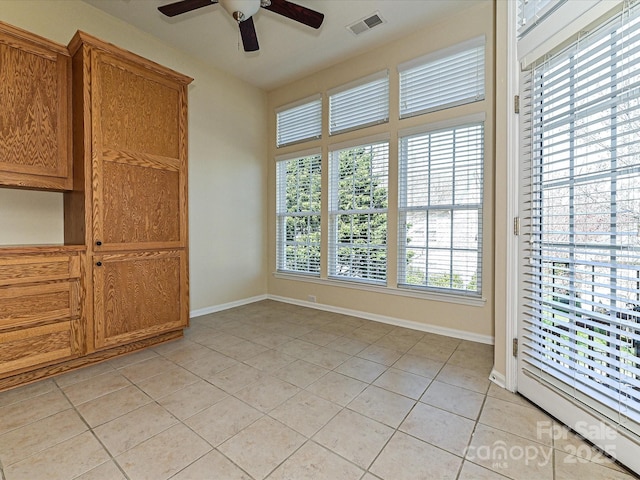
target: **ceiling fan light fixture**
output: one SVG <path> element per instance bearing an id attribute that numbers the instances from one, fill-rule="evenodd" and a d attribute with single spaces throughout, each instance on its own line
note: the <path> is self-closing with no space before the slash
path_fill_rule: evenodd
<path id="1" fill-rule="evenodd" d="M 259 9 L 261 5 L 261 0 L 219 0 L 219 2 L 226 11 L 238 22 L 245 20 L 253 16 Z"/>

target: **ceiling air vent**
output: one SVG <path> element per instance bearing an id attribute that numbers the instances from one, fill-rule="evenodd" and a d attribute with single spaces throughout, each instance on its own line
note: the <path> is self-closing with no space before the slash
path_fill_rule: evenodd
<path id="1" fill-rule="evenodd" d="M 355 35 L 358 35 L 386 22 L 382 18 L 378 11 L 372 14 L 345 27 Z"/>

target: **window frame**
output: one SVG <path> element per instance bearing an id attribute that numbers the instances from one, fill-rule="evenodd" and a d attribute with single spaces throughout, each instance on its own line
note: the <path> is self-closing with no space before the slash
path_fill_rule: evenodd
<path id="1" fill-rule="evenodd" d="M 327 266 L 329 279 L 365 284 L 386 286 L 388 277 L 388 222 L 390 142 L 390 136 L 387 134 L 377 136 L 360 138 L 353 141 L 331 145 L 328 152 L 329 164 L 329 173 L 328 196 L 329 201 L 328 214 L 329 233 Z M 353 149 L 379 147 L 383 145 L 386 146 L 385 170 L 386 208 L 356 208 L 347 210 L 339 208 L 339 187 L 340 153 Z M 339 262 L 338 257 L 341 246 L 338 237 L 340 216 L 370 215 L 380 215 L 385 215 L 385 237 L 383 245 L 373 245 L 374 249 L 383 246 L 385 258 L 383 268 L 378 270 L 384 274 L 382 278 L 366 278 L 339 274 L 338 270 Z M 354 242 L 342 245 L 342 248 L 358 248 L 352 246 L 359 244 Z M 366 248 L 372 247 L 372 243 L 366 242 Z"/>
<path id="2" fill-rule="evenodd" d="M 352 131 L 362 129 L 374 125 L 389 123 L 390 95 L 389 70 L 386 69 L 331 89 L 327 91 L 329 107 L 328 120 L 329 118 L 329 135 L 332 136 Z M 369 96 L 369 102 L 365 103 L 370 111 L 378 114 L 378 110 L 382 111 L 383 115 L 369 117 L 367 120 L 360 123 L 350 123 L 343 127 L 338 127 L 334 128 L 333 123 L 339 119 L 334 118 L 334 114 L 338 107 L 343 107 L 343 103 L 348 102 L 347 105 L 355 101 L 361 102 L 362 98 L 359 94 L 365 94 Z M 364 87 L 375 87 L 374 92 L 380 91 L 383 96 L 375 98 L 370 96 L 372 92 Z M 371 108 L 376 103 L 383 105 L 381 109 Z M 340 111 L 340 121 L 344 117 Z M 339 103 L 335 102 L 337 98 L 341 99 Z M 351 109 L 351 114 L 355 111 Z M 352 96 L 348 96 L 351 92 Z"/>
<path id="3" fill-rule="evenodd" d="M 280 148 L 322 138 L 322 125 L 323 109 L 322 94 L 319 93 L 282 106 L 275 109 L 276 121 L 276 148 Z M 297 117 L 298 130 L 300 125 L 304 125 L 311 132 L 307 135 L 297 136 L 293 139 L 281 142 L 281 116 L 286 116 L 286 114 Z M 297 130 L 287 133 L 287 138 L 293 135 Z M 304 122 L 300 123 L 301 112 L 303 113 L 302 118 Z M 309 111 L 304 112 L 305 106 Z M 292 119 L 287 119 L 289 124 Z"/>
<path id="4" fill-rule="evenodd" d="M 422 125 L 414 128 L 398 131 L 398 161 L 399 165 L 398 188 L 398 288 L 449 295 L 459 295 L 482 299 L 482 289 L 484 240 L 483 236 L 484 226 L 484 183 L 486 151 L 485 122 L 486 118 L 485 113 L 480 113 L 436 123 Z M 480 168 L 479 191 L 480 201 L 476 203 L 452 203 L 447 209 L 440 205 L 428 205 L 408 206 L 407 195 L 407 185 L 409 177 L 406 155 L 403 151 L 405 140 L 474 126 L 480 126 L 482 138 L 480 150 Z M 477 258 L 476 280 L 476 290 L 453 288 L 454 273 L 453 260 L 455 252 L 465 250 L 454 247 L 452 240 L 448 248 L 451 259 L 449 271 L 449 287 L 429 285 L 426 268 L 424 284 L 407 283 L 407 253 L 409 249 L 407 241 L 407 212 L 423 212 L 428 216 L 430 212 L 439 211 L 439 212 L 450 211 L 452 218 L 455 210 L 477 210 L 478 222 L 476 258 Z M 429 252 L 428 231 L 426 235 L 424 250 L 426 256 Z M 455 236 L 453 221 L 451 219 L 451 237 Z M 455 190 L 455 181 L 451 184 Z"/>
<path id="5" fill-rule="evenodd" d="M 322 158 L 321 149 L 317 148 L 276 157 L 276 271 L 280 273 L 286 273 L 319 277 L 322 267 L 322 209 Z M 287 211 L 287 177 L 282 178 L 287 163 L 304 160 L 305 159 L 313 159 L 317 161 L 317 180 L 320 210 L 309 210 Z M 319 242 L 307 242 L 302 246 L 311 247 L 317 247 L 319 252 L 318 257 L 317 270 L 305 269 L 287 268 L 287 258 L 286 249 L 290 246 L 300 246 L 298 241 L 290 242 L 287 238 L 287 218 L 307 218 L 310 222 L 313 216 L 317 218 Z M 315 192 L 303 192 L 310 196 Z M 314 186 L 310 182 L 309 187 Z"/>
<path id="6" fill-rule="evenodd" d="M 475 102 L 484 101 L 486 94 L 486 37 L 481 35 L 451 46 L 411 60 L 398 65 L 397 69 L 399 77 L 399 118 L 404 119 Z M 451 88 L 452 82 L 462 82 L 462 87 L 474 91 L 474 95 L 453 95 L 453 100 L 447 100 L 443 102 L 424 105 L 420 98 L 412 98 L 410 94 L 419 90 L 421 97 L 428 88 L 408 88 L 409 81 L 413 83 L 438 85 L 438 82 L 446 83 Z M 471 56 L 481 54 L 481 60 L 470 65 L 475 68 L 476 74 L 473 82 L 467 77 L 463 75 L 465 71 L 455 64 L 460 56 L 467 54 Z M 418 106 L 411 108 L 403 106 L 409 102 L 416 102 Z M 411 81 L 408 76 L 414 77 Z M 452 74 L 452 70 L 458 72 Z M 437 94 L 436 98 L 442 96 Z M 429 70 L 429 66 L 434 68 Z"/>

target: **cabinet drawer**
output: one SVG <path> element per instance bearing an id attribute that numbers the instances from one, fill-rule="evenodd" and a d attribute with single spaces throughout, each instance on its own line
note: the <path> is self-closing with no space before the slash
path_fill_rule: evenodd
<path id="1" fill-rule="evenodd" d="M 39 255 L 22 255 L 18 256 L 14 255 L 0 255 L 0 285 L 12 285 L 73 278 L 78 278 L 80 275 L 80 259 L 78 255 L 55 255 L 51 256 Z"/>
<path id="2" fill-rule="evenodd" d="M 5 376 L 9 373 L 13 374 L 16 371 L 77 356 L 80 352 L 76 334 L 78 320 L 68 320 L 52 324 L 6 332 L 0 332 L 0 376 Z"/>
<path id="3" fill-rule="evenodd" d="M 0 288 L 0 331 L 19 326 L 48 322 L 65 318 L 71 318 L 79 315 L 79 285 L 77 281 L 69 281 L 30 286 L 12 286 Z"/>

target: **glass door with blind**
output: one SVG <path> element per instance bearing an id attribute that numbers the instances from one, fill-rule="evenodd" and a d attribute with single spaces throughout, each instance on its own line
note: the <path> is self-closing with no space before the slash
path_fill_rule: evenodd
<path id="1" fill-rule="evenodd" d="M 559 48 L 552 50 L 524 72 L 521 81 L 521 98 L 525 99 L 521 121 L 521 218 L 524 226 L 521 238 L 521 303 L 519 319 L 518 391 L 631 468 L 640 473 L 640 315 L 640 3 L 627 2 Z"/>

